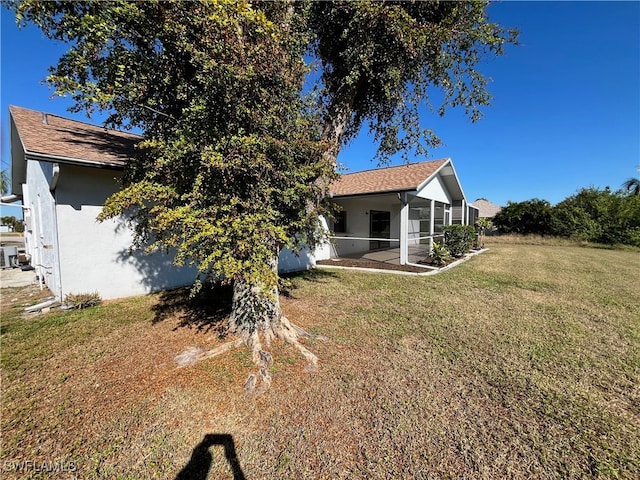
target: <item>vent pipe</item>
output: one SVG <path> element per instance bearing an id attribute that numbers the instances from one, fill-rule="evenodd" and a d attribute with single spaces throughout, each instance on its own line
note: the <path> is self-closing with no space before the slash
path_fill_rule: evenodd
<path id="1" fill-rule="evenodd" d="M 47 114 L 48 113 L 42 112 L 42 122 L 43 124 L 48 125 L 48 121 Z"/>

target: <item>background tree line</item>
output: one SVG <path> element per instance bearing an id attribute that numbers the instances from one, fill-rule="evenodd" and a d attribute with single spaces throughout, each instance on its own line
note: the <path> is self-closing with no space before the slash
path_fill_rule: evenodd
<path id="1" fill-rule="evenodd" d="M 14 232 L 24 232 L 24 224 L 22 220 L 20 220 L 13 216 L 2 216 L 0 219 L 0 223 L 3 225 L 7 225 L 12 227 Z"/>
<path id="2" fill-rule="evenodd" d="M 568 197 L 554 206 L 545 200 L 535 198 L 521 202 L 509 202 L 494 218 L 494 224 L 501 233 L 534 234 L 556 236 L 609 245 L 618 244 L 631 245 L 640 247 L 640 194 L 631 188 L 612 191 L 608 188 L 602 189 L 591 187 L 580 189 L 577 193 Z"/>

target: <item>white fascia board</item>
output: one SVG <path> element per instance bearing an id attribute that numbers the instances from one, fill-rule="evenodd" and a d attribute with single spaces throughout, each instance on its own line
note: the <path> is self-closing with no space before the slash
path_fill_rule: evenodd
<path id="1" fill-rule="evenodd" d="M 454 174 L 454 179 L 455 177 L 458 186 L 462 195 L 462 199 L 464 200 L 466 204 L 467 204 L 471 203 L 467 201 L 466 196 L 465 194 L 458 176 L 452 161 L 449 158 L 449 162 Z"/>
<path id="2" fill-rule="evenodd" d="M 79 166 L 114 169 L 117 170 L 123 170 L 124 166 L 111 163 L 68 157 L 44 154 L 33 152 L 25 152 L 25 158 L 28 160 L 44 161 L 54 163 L 60 163 Z"/>
<path id="3" fill-rule="evenodd" d="M 456 171 L 451 158 L 449 157 L 446 162 L 442 165 L 429 177 L 419 186 L 417 190 L 419 191 L 434 177 L 442 170 L 448 166 L 450 167 L 453 172 L 453 175 L 455 179 L 463 200 L 468 204 L 470 203 L 467 199 Z"/>
<path id="4" fill-rule="evenodd" d="M 10 111 L 10 167 L 11 189 L 11 193 L 18 195 L 22 195 L 22 186 L 26 181 L 27 161 L 25 157 L 25 147 L 12 115 Z"/>
<path id="5" fill-rule="evenodd" d="M 452 165 L 452 162 L 450 157 L 446 159 L 446 161 L 440 167 L 422 182 L 415 190 L 419 192 L 428 182 L 433 178 L 444 168 L 448 165 Z M 454 172 L 455 174 L 455 169 Z"/>
<path id="6" fill-rule="evenodd" d="M 16 125 L 10 110 L 9 114 L 10 120 L 12 130 L 16 130 L 15 131 L 22 147 L 22 150 L 26 153 L 26 149 Z"/>

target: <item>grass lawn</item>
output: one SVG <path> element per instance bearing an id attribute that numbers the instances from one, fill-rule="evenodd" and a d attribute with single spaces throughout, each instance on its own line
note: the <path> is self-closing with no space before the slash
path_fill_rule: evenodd
<path id="1" fill-rule="evenodd" d="M 439 275 L 424 277 L 321 270 L 292 278 L 293 286 L 281 301 L 290 320 L 327 338 L 305 343 L 321 359 L 318 372 L 305 372 L 305 363 L 292 347 L 279 343 L 271 346 L 275 359 L 272 390 L 257 399 L 244 397 L 242 384 L 253 367 L 248 350 L 242 348 L 186 368 L 176 369 L 173 357 L 192 345 L 207 349 L 221 343 L 217 330 L 229 301 L 223 294 L 205 310 L 184 309 L 178 294 L 160 294 L 109 302 L 91 309 L 21 318 L 22 304 L 37 302 L 39 291 L 2 289 L 2 446 L 0 462 L 2 478 L 52 478 L 191 479 L 366 478 L 467 479 L 640 478 L 640 256 L 639 252 L 563 246 L 494 243 L 488 238 L 489 251 Z"/>

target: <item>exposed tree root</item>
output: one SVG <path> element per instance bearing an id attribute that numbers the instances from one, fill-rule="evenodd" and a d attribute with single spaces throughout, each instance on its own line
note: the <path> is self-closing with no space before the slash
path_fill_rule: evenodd
<path id="1" fill-rule="evenodd" d="M 192 365 L 200 361 L 214 357 L 227 352 L 231 349 L 241 346 L 243 343 L 243 339 L 235 339 L 237 340 L 230 341 L 211 350 L 203 352 L 199 347 L 189 347 L 183 352 L 175 357 L 176 362 L 178 363 L 178 367 L 182 367 Z"/>
<path id="2" fill-rule="evenodd" d="M 324 337 L 312 335 L 300 327 L 293 324 L 284 316 L 280 308 L 276 289 L 267 294 L 258 286 L 236 282 L 234 289 L 233 307 L 231 316 L 229 320 L 229 332 L 237 334 L 238 338 L 206 352 L 192 346 L 174 358 L 180 367 L 185 366 L 220 355 L 243 344 L 251 349 L 253 362 L 257 365 L 257 371 L 250 374 L 245 383 L 245 392 L 252 395 L 260 395 L 268 390 L 271 385 L 270 369 L 273 363 L 273 356 L 266 350 L 274 339 L 280 339 L 294 346 L 308 362 L 306 371 L 317 371 L 318 358 L 301 343 L 298 339 L 324 339 Z"/>

